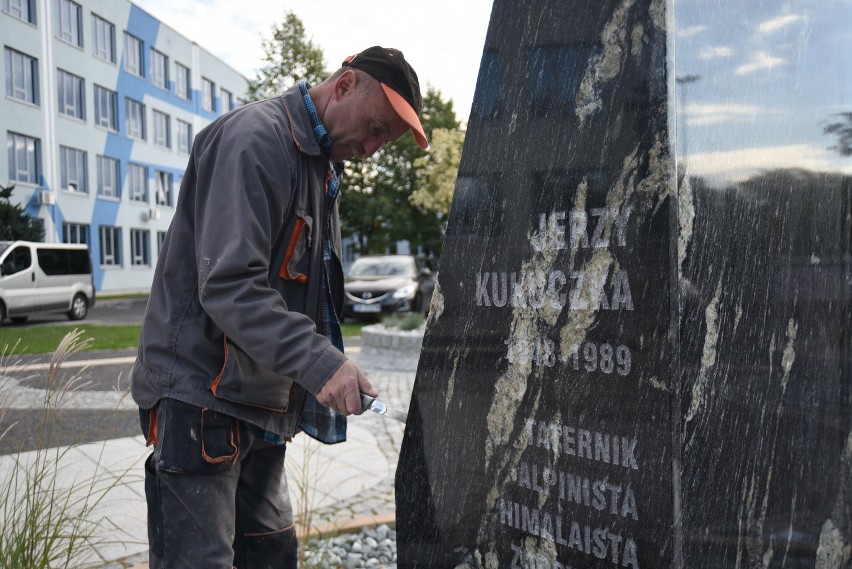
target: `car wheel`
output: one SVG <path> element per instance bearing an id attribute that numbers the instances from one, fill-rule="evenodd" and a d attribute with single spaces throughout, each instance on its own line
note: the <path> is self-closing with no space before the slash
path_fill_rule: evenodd
<path id="1" fill-rule="evenodd" d="M 88 310 L 88 302 L 86 298 L 83 294 L 76 294 L 72 302 L 72 307 L 67 313 L 68 318 L 71 320 L 81 320 L 86 317 Z"/>
<path id="2" fill-rule="evenodd" d="M 5 320 L 6 316 L 6 310 L 4 305 L 1 301 L 0 304 L 0 325 Z"/>
<path id="3" fill-rule="evenodd" d="M 26 322 L 28 318 L 28 316 L 13 316 L 15 317 L 10 317 L 10 319 L 13 323 L 20 324 Z"/>

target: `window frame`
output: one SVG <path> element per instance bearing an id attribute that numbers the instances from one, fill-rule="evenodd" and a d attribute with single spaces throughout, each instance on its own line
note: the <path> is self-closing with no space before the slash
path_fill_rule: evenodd
<path id="1" fill-rule="evenodd" d="M 35 0 L 2 0 L 2 11 L 5 13 L 22 21 L 33 25 L 37 25 L 36 10 L 36 5 Z M 22 6 L 19 10 L 19 14 L 12 11 L 12 2 L 14 1 Z M 23 15 L 25 11 L 27 15 Z"/>
<path id="2" fill-rule="evenodd" d="M 124 30 L 124 70 L 128 73 L 136 77 L 145 78 L 144 43 L 141 39 Z M 133 60 L 129 56 L 130 52 L 134 54 Z"/>
<path id="3" fill-rule="evenodd" d="M 168 149 L 171 149 L 171 118 L 168 114 L 156 109 L 152 109 L 152 115 L 154 131 L 152 139 L 155 145 Z"/>
<path id="4" fill-rule="evenodd" d="M 9 176 L 8 177 L 10 182 L 22 183 L 34 185 L 38 185 L 42 174 L 40 139 L 23 134 L 11 131 L 7 131 L 7 144 Z M 18 169 L 18 159 L 19 155 L 18 138 L 26 143 L 25 146 L 27 169 L 23 170 Z M 18 176 L 23 172 L 27 174 L 27 179 L 22 179 Z M 28 171 L 31 165 L 34 172 Z M 32 156 L 30 156 L 30 149 L 32 149 Z"/>
<path id="5" fill-rule="evenodd" d="M 148 167 L 141 164 L 133 163 L 127 163 L 127 190 L 128 200 L 132 202 L 148 205 L 149 201 L 148 174 Z"/>
<path id="6" fill-rule="evenodd" d="M 86 121 L 85 83 L 85 79 L 58 67 L 57 69 L 57 112 L 61 115 L 83 121 Z M 69 94 L 71 99 L 77 99 L 69 103 Z"/>
<path id="7" fill-rule="evenodd" d="M 93 88 L 94 108 L 95 115 L 94 120 L 94 125 L 114 132 L 118 132 L 118 122 L 117 93 L 107 88 L 100 85 L 94 84 Z M 106 113 L 102 103 L 105 97 L 107 101 L 107 106 Z M 103 124 L 105 119 L 108 124 Z"/>
<path id="8" fill-rule="evenodd" d="M 130 228 L 130 266 L 137 267 L 151 267 L 150 248 L 150 230 L 144 229 Z"/>
<path id="9" fill-rule="evenodd" d="M 101 267 L 122 267 L 121 234 L 121 228 L 116 226 L 102 225 L 99 228 L 100 251 L 99 260 Z"/>
<path id="10" fill-rule="evenodd" d="M 175 65 L 176 69 L 175 74 L 175 92 L 178 97 L 187 101 L 192 101 L 192 84 L 191 69 L 179 62 L 175 61 Z"/>
<path id="11" fill-rule="evenodd" d="M 153 47 L 150 49 L 151 81 L 154 86 L 168 92 L 169 90 L 169 56 Z"/>
<path id="12" fill-rule="evenodd" d="M 126 105 L 125 106 L 125 131 L 128 137 L 143 140 L 147 140 L 146 115 L 146 109 L 143 102 L 125 96 Z M 136 120 L 138 117 L 138 129 Z"/>
<path id="13" fill-rule="evenodd" d="M 67 221 L 63 223 L 63 243 L 76 244 L 90 244 L 90 224 L 67 222 Z"/>
<path id="14" fill-rule="evenodd" d="M 6 85 L 6 97 L 18 101 L 37 106 L 40 104 L 38 59 L 8 46 L 4 46 L 5 79 Z M 17 85 L 19 79 L 23 86 Z M 17 95 L 23 93 L 23 97 Z M 20 70 L 20 77 L 17 76 Z"/>
<path id="15" fill-rule="evenodd" d="M 115 25 L 109 21 L 92 12 L 92 53 L 97 58 L 114 64 L 116 61 L 116 48 Z M 103 40 L 107 43 L 106 47 L 101 45 L 101 31 L 104 29 L 107 33 Z"/>
<path id="16" fill-rule="evenodd" d="M 88 158 L 87 151 L 77 148 L 60 145 L 59 149 L 60 171 L 60 186 L 62 191 L 75 194 L 88 194 Z"/>
<path id="17" fill-rule="evenodd" d="M 121 179 L 120 160 L 109 156 L 101 155 L 97 155 L 97 193 L 98 197 L 111 200 L 120 200 L 121 196 Z M 109 171 L 110 175 L 108 179 L 107 172 Z M 107 185 L 108 181 L 112 183 Z"/>
<path id="18" fill-rule="evenodd" d="M 56 12 L 56 38 L 69 44 L 80 48 L 84 47 L 83 37 L 82 14 L 82 6 L 71 0 L 55 0 L 54 4 Z M 64 8 L 68 8 L 67 14 Z"/>
<path id="19" fill-rule="evenodd" d="M 216 113 L 216 83 L 205 77 L 202 77 L 202 89 L 203 93 L 202 106 L 202 110 L 211 113 Z"/>

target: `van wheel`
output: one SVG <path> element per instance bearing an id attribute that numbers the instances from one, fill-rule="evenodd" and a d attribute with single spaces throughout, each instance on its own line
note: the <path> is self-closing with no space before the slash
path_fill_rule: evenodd
<path id="1" fill-rule="evenodd" d="M 28 316 L 13 316 L 15 317 L 10 317 L 11 322 L 15 323 L 16 324 L 20 324 L 26 322 L 28 318 Z"/>
<path id="2" fill-rule="evenodd" d="M 6 316 L 6 309 L 3 303 L 1 301 L 0 304 L 0 325 L 5 320 Z"/>
<path id="3" fill-rule="evenodd" d="M 88 310 L 88 302 L 86 298 L 83 294 L 77 294 L 72 301 L 72 308 L 67 313 L 68 318 L 71 320 L 81 320 L 86 317 Z"/>

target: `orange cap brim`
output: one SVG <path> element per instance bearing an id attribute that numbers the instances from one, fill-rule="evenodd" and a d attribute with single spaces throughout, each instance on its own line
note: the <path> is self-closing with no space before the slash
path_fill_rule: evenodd
<path id="1" fill-rule="evenodd" d="M 386 84 L 380 83 L 381 86 L 388 100 L 400 118 L 411 127 L 412 133 L 419 147 L 423 149 L 427 149 L 429 144 L 424 131 L 417 114 L 408 102 L 400 95 Z"/>

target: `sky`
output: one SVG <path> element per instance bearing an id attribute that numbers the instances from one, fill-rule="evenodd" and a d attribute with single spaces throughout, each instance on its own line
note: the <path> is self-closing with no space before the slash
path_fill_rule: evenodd
<path id="1" fill-rule="evenodd" d="M 337 69 L 344 58 L 373 45 L 398 48 L 417 72 L 424 93 L 428 85 L 438 89 L 445 99 L 452 99 L 457 118 L 466 123 L 469 114 L 493 0 L 432 0 L 428 2 L 413 2 L 402 0 L 372 0 L 365 2 L 334 0 L 131 0 L 135 4 L 180 33 L 194 41 L 248 77 L 253 79 L 262 62 L 261 37 L 271 37 L 272 25 L 282 21 L 287 10 L 294 12 L 304 24 L 307 37 L 324 50 L 327 70 Z"/>

